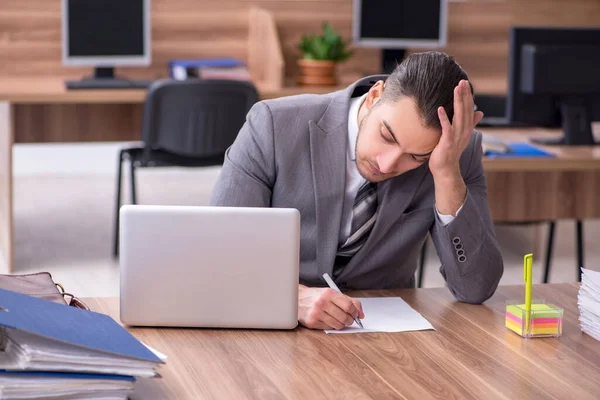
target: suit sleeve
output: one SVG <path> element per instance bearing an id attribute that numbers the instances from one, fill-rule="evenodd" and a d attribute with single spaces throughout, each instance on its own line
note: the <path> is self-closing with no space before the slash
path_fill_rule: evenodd
<path id="1" fill-rule="evenodd" d="M 245 122 L 234 142 L 226 151 L 222 170 L 214 187 L 209 204 L 213 206 L 252 207 L 271 207 L 271 197 L 276 175 L 275 166 L 273 120 L 270 110 L 264 102 L 258 102 L 249 111 Z"/>
<path id="2" fill-rule="evenodd" d="M 432 228 L 431 233 L 441 264 L 440 271 L 447 283 L 450 290 L 458 301 L 470 303 L 482 303 L 494 294 L 504 270 L 500 249 L 496 238 L 487 200 L 487 187 L 482 162 L 481 134 L 477 132 L 471 137 L 470 155 L 467 159 L 468 165 L 463 176 L 467 189 L 466 199 L 461 210 L 449 224 L 444 225 L 437 214 L 435 223 Z"/>

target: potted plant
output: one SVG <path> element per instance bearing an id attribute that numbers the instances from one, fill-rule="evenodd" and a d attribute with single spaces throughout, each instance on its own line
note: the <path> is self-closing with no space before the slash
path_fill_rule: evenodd
<path id="1" fill-rule="evenodd" d="M 297 47 L 303 52 L 303 57 L 297 61 L 301 71 L 298 81 L 301 85 L 336 85 L 337 82 L 335 69 L 337 64 L 352 55 L 352 51 L 348 50 L 345 42 L 336 31 L 332 28 L 328 22 L 323 23 L 323 34 L 319 35 L 303 35 L 300 43 Z"/>

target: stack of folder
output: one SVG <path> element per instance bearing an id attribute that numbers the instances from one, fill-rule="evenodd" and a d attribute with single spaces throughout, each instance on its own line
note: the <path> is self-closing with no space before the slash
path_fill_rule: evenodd
<path id="1" fill-rule="evenodd" d="M 171 60 L 169 63 L 169 74 L 172 79 L 179 80 L 183 80 L 191 78 L 237 80 L 250 81 L 251 77 L 248 69 L 246 65 L 243 61 L 233 58 L 214 58 L 210 59 L 185 59 Z"/>
<path id="2" fill-rule="evenodd" d="M 582 278 L 578 296 L 578 304 L 580 312 L 580 317 L 579 317 L 581 329 L 584 332 L 597 340 L 600 340 L 600 272 L 590 270 L 586 269 L 582 269 Z"/>
<path id="3" fill-rule="evenodd" d="M 0 399 L 126 399 L 134 389 L 136 378 L 156 376 L 158 368 L 165 360 L 138 340 L 109 316 L 68 306 L 5 290 L 0 289 Z"/>

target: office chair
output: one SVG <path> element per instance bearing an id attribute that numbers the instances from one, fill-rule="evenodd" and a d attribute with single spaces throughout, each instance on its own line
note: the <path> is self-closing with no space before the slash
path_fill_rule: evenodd
<path id="1" fill-rule="evenodd" d="M 119 256 L 119 212 L 121 205 L 122 168 L 124 159 L 130 160 L 131 198 L 132 204 L 136 204 L 136 192 L 135 169 L 141 167 L 179 166 L 184 167 L 200 167 L 222 165 L 226 149 L 233 143 L 245 121 L 248 111 L 258 100 L 258 92 L 252 83 L 244 81 L 191 79 L 183 81 L 167 80 L 156 81 L 149 87 L 144 106 L 141 137 L 142 145 L 121 149 L 118 156 L 117 188 L 115 206 L 114 239 L 113 256 Z"/>
<path id="2" fill-rule="evenodd" d="M 545 267 L 543 277 L 543 283 L 548 283 L 551 264 L 552 254 L 554 241 L 555 221 L 550 221 L 549 226 L 546 251 L 545 260 Z M 581 268 L 583 265 L 583 225 L 581 220 L 576 220 L 576 236 L 577 256 L 578 280 L 581 281 L 581 275 L 582 273 Z M 418 269 L 418 276 L 417 287 L 421 289 L 424 273 L 424 268 L 427 249 L 427 239 L 423 244 L 420 255 Z"/>

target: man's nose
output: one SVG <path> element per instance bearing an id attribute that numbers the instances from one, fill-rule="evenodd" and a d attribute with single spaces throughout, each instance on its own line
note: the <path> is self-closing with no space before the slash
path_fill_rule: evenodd
<path id="1" fill-rule="evenodd" d="M 377 158 L 378 167 L 381 172 L 385 174 L 389 174 L 390 173 L 395 172 L 398 162 L 403 153 L 400 149 L 397 151 L 381 153 Z"/>

